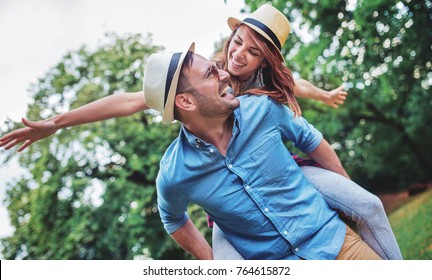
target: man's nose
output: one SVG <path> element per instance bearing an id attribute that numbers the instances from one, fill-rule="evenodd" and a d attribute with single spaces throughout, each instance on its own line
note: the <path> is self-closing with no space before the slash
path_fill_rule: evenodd
<path id="1" fill-rule="evenodd" d="M 226 71 L 221 69 L 216 70 L 218 71 L 218 77 L 219 81 L 225 81 L 229 79 L 230 78 L 230 74 Z"/>

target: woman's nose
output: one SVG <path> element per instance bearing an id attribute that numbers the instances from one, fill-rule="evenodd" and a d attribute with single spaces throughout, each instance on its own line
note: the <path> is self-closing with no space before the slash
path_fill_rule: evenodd
<path id="1" fill-rule="evenodd" d="M 246 51 L 244 47 L 245 46 L 239 46 L 234 50 L 233 55 L 237 58 L 243 58 L 245 54 L 245 50 Z"/>

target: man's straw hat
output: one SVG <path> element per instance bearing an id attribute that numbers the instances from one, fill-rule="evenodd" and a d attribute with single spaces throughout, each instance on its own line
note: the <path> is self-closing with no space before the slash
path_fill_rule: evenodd
<path id="1" fill-rule="evenodd" d="M 144 75 L 144 85 L 143 83 L 145 102 L 149 107 L 162 113 L 163 114 L 162 123 L 170 123 L 174 121 L 174 102 L 177 89 L 178 81 L 184 60 L 188 52 L 194 52 L 195 43 L 192 43 L 187 51 L 178 53 L 156 53 L 151 55 L 147 64 Z"/>

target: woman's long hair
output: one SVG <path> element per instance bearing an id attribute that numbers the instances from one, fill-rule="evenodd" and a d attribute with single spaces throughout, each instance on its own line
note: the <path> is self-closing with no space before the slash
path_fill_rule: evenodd
<path id="1" fill-rule="evenodd" d="M 295 83 L 291 72 L 288 68 L 284 66 L 281 56 L 278 50 L 266 39 L 255 31 L 250 29 L 254 34 L 253 39 L 263 54 L 266 62 L 266 67 L 262 69 L 264 87 L 260 88 L 242 89 L 242 82 L 238 77 L 231 75 L 230 78 L 230 83 L 235 95 L 242 95 L 246 93 L 261 95 L 267 95 L 276 101 L 287 105 L 294 112 L 295 116 L 301 116 L 301 110 L 294 94 L 294 89 Z M 239 27 L 236 27 L 224 45 L 223 52 L 223 56 L 220 58 L 223 70 L 227 71 L 227 67 L 228 49 Z"/>

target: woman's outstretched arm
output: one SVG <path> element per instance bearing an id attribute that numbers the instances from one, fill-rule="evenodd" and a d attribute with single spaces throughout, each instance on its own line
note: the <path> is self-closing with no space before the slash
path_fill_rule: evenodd
<path id="1" fill-rule="evenodd" d="M 9 149 L 23 142 L 23 144 L 19 147 L 18 152 L 23 150 L 33 143 L 50 136 L 58 130 L 62 128 L 100 121 L 113 118 L 128 116 L 137 112 L 148 109 L 142 92 L 137 92 L 133 93 L 121 93 L 110 95 L 67 112 L 62 113 L 45 120 L 34 121 L 30 121 L 24 118 L 22 120 L 25 127 L 13 131 L 0 138 L 0 147 L 5 147 L 5 149 Z"/>

